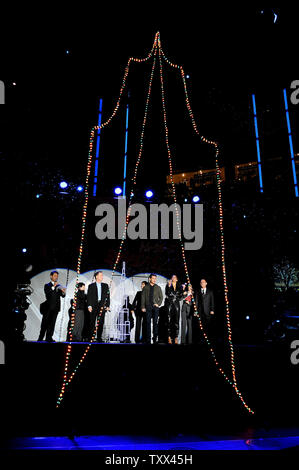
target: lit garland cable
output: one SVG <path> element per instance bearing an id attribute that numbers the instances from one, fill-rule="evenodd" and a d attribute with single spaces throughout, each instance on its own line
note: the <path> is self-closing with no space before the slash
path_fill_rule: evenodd
<path id="1" fill-rule="evenodd" d="M 241 395 L 237 387 L 235 371 L 234 355 L 231 330 L 231 326 L 229 308 L 228 291 L 226 275 L 225 258 L 224 232 L 223 229 L 223 213 L 221 187 L 221 174 L 218 161 L 219 149 L 217 143 L 200 136 L 201 140 L 204 142 L 214 146 L 216 154 L 216 175 L 218 195 L 219 217 L 219 221 L 221 245 L 222 273 L 223 272 L 224 289 L 226 308 L 226 320 L 228 332 L 228 339 L 230 347 L 232 373 L 233 383 L 227 378 L 222 369 L 217 367 L 224 376 L 228 382 L 232 384 L 237 394 L 246 408 L 250 413 L 254 413 L 246 404 Z M 186 104 L 192 123 L 194 129 L 198 136 L 199 134 L 196 124 L 190 104 L 187 89 L 184 71 L 182 67 L 170 62 L 162 51 L 163 57 L 170 66 L 180 69 L 183 81 L 186 100 Z M 200 317 L 199 318 L 199 324 L 204 336 L 210 347 L 210 351 L 217 366 L 219 365 L 212 347 L 211 347 L 207 336 L 203 329 Z M 193 298 L 194 305 L 196 310 L 196 305 Z"/>
<path id="2" fill-rule="evenodd" d="M 132 180 L 132 187 L 130 195 L 125 225 L 117 256 L 113 268 L 109 288 L 110 291 L 111 289 L 114 273 L 119 262 L 120 257 L 123 245 L 125 239 L 131 211 L 131 203 L 134 193 L 134 187 L 136 183 L 137 172 L 143 151 L 145 126 L 147 121 L 147 117 L 150 98 L 153 78 L 155 68 L 157 45 L 156 36 L 153 48 L 154 58 L 150 78 L 146 102 L 145 110 L 140 139 L 140 146 L 138 155 Z M 98 328 L 100 319 L 107 300 L 107 295 L 106 297 L 97 318 L 97 322 L 91 339 L 86 348 L 81 358 L 71 374 L 67 377 L 68 370 L 71 351 L 71 344 L 68 345 L 64 370 L 63 384 L 59 395 L 57 401 L 56 407 L 59 407 L 62 401 L 66 388 L 71 382 L 80 366 L 85 359 L 95 338 Z M 87 211 L 88 195 L 88 187 L 92 154 L 92 147 L 91 145 L 87 167 L 87 176 L 85 194 L 85 200 L 83 212 L 83 220 L 81 241 L 79 253 L 77 272 L 77 277 L 73 308 L 71 320 L 70 335 L 70 341 L 72 341 L 72 331 L 74 323 L 74 313 L 76 304 L 76 300 L 78 277 L 80 272 L 81 260 L 83 249 L 83 244 Z M 91 140 L 93 143 L 94 137 L 94 132 L 95 128 L 93 128 L 91 132 Z"/>
<path id="3" fill-rule="evenodd" d="M 219 370 L 224 376 L 229 383 L 234 386 L 236 392 L 241 399 L 245 407 L 252 413 L 253 413 L 246 404 L 237 388 L 236 384 L 235 383 L 233 384 L 220 367 L 218 367 Z M 115 267 L 117 265 L 121 251 L 123 242 L 129 219 L 130 210 L 130 206 L 129 206 L 127 219 L 126 220 L 126 224 L 123 237 L 122 240 Z M 72 379 L 76 371 L 85 358 L 87 353 L 87 351 L 85 351 L 76 369 L 75 369 L 66 385 L 68 385 Z M 136 182 L 137 169 L 140 159 L 140 158 L 139 157 L 136 163 L 136 166 L 133 179 L 132 178 L 134 185 Z M 157 44 L 157 38 L 159 38 L 159 33 L 157 33 L 155 38 L 154 47 L 155 55 L 156 53 L 156 49 L 155 45 Z M 216 365 L 219 366 L 218 362 L 215 356 L 215 354 L 211 347 L 210 349 L 212 354 L 214 358 Z M 201 139 L 205 141 L 205 142 L 213 144 L 213 142 L 208 140 L 204 138 Z M 189 278 L 188 271 L 186 268 L 186 274 L 189 281 L 190 281 Z M 58 406 L 62 398 L 59 398 L 57 406 Z M 204 334 L 205 337 L 208 342 L 209 343 L 208 339 L 205 333 Z M 131 201 L 131 197 L 133 194 L 133 190 L 131 192 L 130 199 Z M 201 323 L 200 318 L 199 320 L 201 327 L 201 329 L 203 329 Z M 161 52 L 162 50 L 159 42 L 159 52 L 161 48 Z M 64 392 L 64 390 L 63 389 L 63 393 L 59 396 L 62 397 Z M 143 148 L 143 143 L 141 139 L 142 146 Z M 180 68 L 177 65 L 176 68 Z M 88 346 L 90 347 L 91 342 Z M 167 137 L 168 135 L 168 130 L 167 132 Z M 220 170 L 219 172 L 219 177 L 220 175 Z M 170 64 L 173 65 L 175 64 Z M 196 304 L 195 307 L 196 309 Z M 97 325 L 98 327 L 98 322 Z M 88 347 L 87 350 L 89 349 Z"/>
<path id="4" fill-rule="evenodd" d="M 127 79 L 129 72 L 130 63 L 135 62 L 140 63 L 148 61 L 153 55 L 156 50 L 157 44 L 158 32 L 155 36 L 154 42 L 151 50 L 147 56 L 148 57 L 146 57 L 142 59 L 138 58 L 130 57 L 127 64 L 123 78 L 119 96 L 115 107 L 110 117 L 103 123 L 99 126 L 96 126 L 95 129 L 101 129 L 109 124 L 115 116 L 116 115 L 119 108 L 122 95 L 125 88 Z"/>
<path id="5" fill-rule="evenodd" d="M 81 270 L 81 264 L 85 234 L 86 225 L 87 209 L 89 197 L 89 181 L 91 172 L 94 138 L 95 132 L 93 127 L 90 134 L 89 147 L 85 185 L 84 202 L 82 214 L 81 236 L 79 248 L 79 252 L 77 264 L 76 279 L 73 306 L 71 315 L 71 319 L 69 331 L 70 342 L 68 343 L 66 352 L 65 357 L 63 373 L 63 379 L 61 389 L 57 401 L 56 406 L 59 406 L 63 396 L 66 388 L 68 385 L 68 372 L 70 359 L 71 355 L 73 336 L 73 330 L 75 318 L 75 313 L 77 301 L 77 297 L 79 277 Z"/>
<path id="6" fill-rule="evenodd" d="M 234 358 L 234 352 L 232 338 L 228 293 L 227 280 L 226 276 L 225 255 L 224 233 L 223 224 L 223 211 L 221 187 L 221 173 L 218 160 L 219 150 L 217 143 L 200 136 L 202 141 L 214 146 L 216 155 L 216 175 L 218 196 L 219 218 L 219 222 L 221 246 L 221 252 L 222 268 L 226 309 L 226 321 L 228 333 L 228 340 L 230 348 L 230 358 L 233 382 L 219 365 L 214 350 L 211 345 L 207 335 L 204 331 L 200 316 L 198 316 L 199 321 L 199 325 L 217 367 L 220 372 L 224 377 L 233 387 L 237 395 L 240 399 L 246 409 L 253 415 L 254 411 L 250 409 L 243 398 L 241 393 L 238 389 L 236 379 L 236 372 Z M 167 59 L 161 47 L 160 34 L 158 39 L 160 66 L 160 71 L 163 113 L 164 117 L 165 136 L 168 156 L 172 189 L 177 215 L 177 221 L 182 254 L 185 272 L 188 283 L 190 285 L 190 280 L 186 262 L 185 253 L 178 222 L 178 213 L 176 203 L 176 196 L 175 185 L 173 179 L 173 173 L 170 148 L 168 138 L 168 130 L 166 117 L 165 100 L 162 66 L 161 55 L 171 67 L 180 69 L 185 91 L 186 104 L 195 132 L 200 135 L 195 122 L 188 95 L 184 71 L 182 67 L 172 63 Z M 197 306 L 192 295 L 192 301 L 194 305 L 195 314 L 198 315 Z"/>
<path id="7" fill-rule="evenodd" d="M 161 55 L 160 40 L 159 42 L 159 55 L 160 73 L 161 91 L 163 118 L 165 134 L 165 138 L 167 150 L 169 167 L 171 183 L 172 187 L 172 194 L 174 201 L 176 216 L 176 221 L 179 237 L 185 272 L 188 283 L 190 284 L 190 280 L 186 261 L 184 245 L 182 238 L 181 232 L 180 221 L 180 217 L 178 209 L 177 202 L 175 186 L 173 178 L 173 172 L 171 152 L 169 142 L 168 135 L 167 116 L 165 102 L 164 84 L 162 64 Z"/>
<path id="8" fill-rule="evenodd" d="M 70 327 L 69 331 L 70 343 L 72 342 L 72 333 L 74 325 L 76 304 L 77 300 L 78 284 L 81 267 L 81 261 L 83 250 L 83 246 L 85 235 L 85 230 L 87 213 L 87 209 L 89 193 L 88 191 L 89 187 L 89 179 L 92 161 L 92 153 L 94 138 L 94 130 L 100 128 L 98 126 L 92 128 L 90 136 L 89 156 L 88 157 L 86 182 L 85 187 L 85 199 L 83 208 L 81 237 L 78 260 L 77 269 L 76 285 L 74 295 L 74 299 L 71 317 Z M 100 127 L 104 127 L 110 123 L 117 112 L 119 108 L 121 97 L 124 91 L 131 61 L 142 63 L 150 59 L 156 50 L 157 44 L 157 36 L 156 34 L 152 49 L 146 58 L 142 59 L 130 57 L 126 67 L 120 92 L 115 108 L 111 116 Z M 65 360 L 63 382 L 57 402 L 58 407 L 64 394 L 65 389 L 69 382 L 67 378 L 72 345 L 68 343 Z M 97 325 L 91 341 L 94 340 L 100 316 L 102 313 L 102 308 L 98 318 Z M 82 357 L 86 356 L 87 352 L 86 350 Z M 87 348 L 87 351 L 90 347 L 90 343 Z M 74 376 L 71 374 L 70 378 Z"/>
<path id="9" fill-rule="evenodd" d="M 81 365 L 85 358 L 95 337 L 98 328 L 101 315 L 107 299 L 107 296 L 99 313 L 96 326 L 93 333 L 91 340 L 87 346 L 85 351 L 79 362 L 70 376 L 62 390 L 59 397 L 57 402 L 57 406 L 59 406 L 63 396 L 66 386 L 71 382 L 77 371 L 80 365 Z M 143 140 L 147 114 L 152 81 L 155 64 L 155 58 L 154 60 L 150 82 L 149 90 L 146 105 L 145 117 L 144 117 L 141 136 L 141 142 L 140 149 L 134 173 L 132 180 L 134 185 L 136 182 L 136 178 L 137 170 L 140 160 L 143 148 Z M 123 243 L 124 241 L 131 210 L 131 200 L 133 196 L 133 188 L 130 195 L 130 200 L 128 210 L 125 227 L 120 245 L 119 251 L 113 269 L 110 284 L 110 290 L 115 270 L 119 261 Z"/>
<path id="10" fill-rule="evenodd" d="M 217 185 L 218 200 L 219 218 L 219 226 L 221 249 L 221 256 L 224 291 L 226 314 L 226 321 L 230 351 L 230 355 L 232 374 L 233 381 L 237 386 L 236 375 L 236 371 L 234 357 L 234 351 L 232 339 L 232 335 L 228 294 L 228 289 L 226 272 L 225 255 L 224 230 L 223 223 L 223 205 L 222 201 L 221 178 L 221 172 L 218 159 L 219 153 L 219 148 L 217 143 L 207 139 L 203 136 L 201 136 L 197 127 L 189 100 L 186 81 L 184 71 L 182 67 L 180 67 L 181 75 L 185 92 L 186 104 L 193 128 L 197 135 L 199 135 L 202 141 L 210 145 L 214 146 L 215 150 L 216 183 Z"/>
<path id="11" fill-rule="evenodd" d="M 221 182 L 221 177 L 220 170 L 218 162 L 218 156 L 219 152 L 218 145 L 216 142 L 206 139 L 205 137 L 200 135 L 194 117 L 190 103 L 188 95 L 186 81 L 184 72 L 183 67 L 173 63 L 168 59 L 162 50 L 162 54 L 164 59 L 171 67 L 179 69 L 182 77 L 185 95 L 185 100 L 188 112 L 192 122 L 193 127 L 197 135 L 199 135 L 202 141 L 209 144 L 214 146 L 216 154 L 216 174 L 218 195 L 219 209 L 219 218 L 221 241 L 221 253 L 223 268 L 224 288 L 225 294 L 226 310 L 227 314 L 226 316 L 228 331 L 228 336 L 230 344 L 231 350 L 231 360 L 233 381 L 236 382 L 235 372 L 234 359 L 233 347 L 231 339 L 231 330 L 229 310 L 228 292 L 226 279 L 226 275 L 224 253 L 225 250 L 223 232 L 223 210 L 222 205 Z"/>

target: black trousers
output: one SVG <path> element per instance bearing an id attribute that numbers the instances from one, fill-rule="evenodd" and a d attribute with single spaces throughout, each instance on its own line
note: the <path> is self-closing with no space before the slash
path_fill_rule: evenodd
<path id="1" fill-rule="evenodd" d="M 181 343 L 184 344 L 187 342 L 188 344 L 192 344 L 192 327 L 193 317 L 192 312 L 193 310 L 191 305 L 184 302 L 182 307 L 181 316 Z"/>
<path id="2" fill-rule="evenodd" d="M 85 314 L 84 310 L 75 310 L 75 318 L 73 330 L 72 334 L 73 338 L 73 341 L 82 341 L 82 333 L 84 325 L 84 320 Z"/>
<path id="3" fill-rule="evenodd" d="M 151 321 L 153 318 L 153 337 L 154 343 L 157 339 L 158 335 L 158 323 L 159 311 L 159 307 L 152 306 L 148 306 L 146 309 L 146 343 L 151 343 Z"/>
<path id="4" fill-rule="evenodd" d="M 203 326 L 204 329 L 208 330 L 210 329 L 211 321 L 211 315 L 209 314 L 201 313 L 201 319 Z"/>
<path id="5" fill-rule="evenodd" d="M 214 341 L 215 340 L 214 321 L 213 315 L 207 314 L 206 314 L 202 312 L 200 315 L 204 331 L 207 335 L 209 339 L 210 340 Z M 202 337 L 202 335 L 200 332 L 200 336 Z"/>
<path id="6" fill-rule="evenodd" d="M 180 310 L 180 306 L 179 301 L 173 301 L 175 302 L 170 302 L 167 304 L 168 314 L 168 337 L 175 338 L 177 338 L 179 334 L 179 330 Z"/>
<path id="7" fill-rule="evenodd" d="M 142 339 L 142 341 L 145 341 L 145 334 L 146 326 L 145 328 L 146 317 L 142 311 L 136 311 L 136 316 L 135 337 L 135 342 L 138 343 L 140 342 L 140 335 Z"/>
<path id="8" fill-rule="evenodd" d="M 89 327 L 89 338 L 91 338 L 93 334 L 95 327 L 96 321 L 101 309 L 101 308 L 100 304 L 98 307 L 93 307 L 92 312 L 89 313 L 90 322 Z M 105 310 L 103 307 L 102 311 L 97 332 L 97 341 L 102 341 L 102 335 L 104 323 L 105 315 Z"/>
<path id="9" fill-rule="evenodd" d="M 47 341 L 52 340 L 52 339 L 54 332 L 57 316 L 59 312 L 58 310 L 47 310 L 49 311 L 45 312 L 42 319 L 40 332 L 38 340 L 42 341 L 46 333 L 46 339 Z"/>

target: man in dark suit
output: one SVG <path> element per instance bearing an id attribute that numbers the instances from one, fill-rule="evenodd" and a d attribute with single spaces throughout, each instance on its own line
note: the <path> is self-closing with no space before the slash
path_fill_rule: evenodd
<path id="1" fill-rule="evenodd" d="M 40 332 L 39 336 L 38 341 L 43 341 L 44 336 L 46 333 L 46 341 L 54 342 L 53 337 L 55 326 L 57 316 L 60 310 L 61 306 L 60 298 L 65 297 L 66 289 L 61 286 L 58 282 L 58 278 L 59 274 L 57 271 L 52 271 L 50 274 L 50 282 L 44 286 L 44 292 L 46 297 L 46 301 L 43 310 L 43 315 Z"/>
<path id="2" fill-rule="evenodd" d="M 142 312 L 146 312 L 146 343 L 151 344 L 151 321 L 153 318 L 153 344 L 157 343 L 158 337 L 158 326 L 159 308 L 163 300 L 163 296 L 162 292 L 161 287 L 156 284 L 157 277 L 154 273 L 149 276 L 149 283 L 143 288 L 141 296 L 141 306 Z"/>
<path id="3" fill-rule="evenodd" d="M 198 302 L 199 312 L 202 321 L 203 327 L 206 331 L 208 335 L 210 331 L 211 320 L 214 314 L 214 295 L 212 290 L 207 287 L 207 281 L 203 278 L 200 282 L 200 289 Z"/>
<path id="4" fill-rule="evenodd" d="M 95 328 L 95 324 L 98 316 L 100 314 L 99 324 L 97 332 L 97 341 L 102 343 L 102 335 L 105 316 L 105 312 L 110 309 L 110 296 L 109 287 L 107 283 L 102 283 L 103 275 L 102 271 L 95 272 L 95 282 L 89 285 L 87 293 L 87 304 L 90 317 L 89 326 L 89 338 L 91 338 L 93 334 Z"/>

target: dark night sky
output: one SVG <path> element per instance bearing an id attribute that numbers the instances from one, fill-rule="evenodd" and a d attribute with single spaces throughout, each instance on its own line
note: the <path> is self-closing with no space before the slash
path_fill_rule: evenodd
<path id="1" fill-rule="evenodd" d="M 103 97 L 103 117 L 109 116 L 117 98 L 124 69 L 129 56 L 144 57 L 150 49 L 157 29 L 161 32 L 162 46 L 170 59 L 184 66 L 185 72 L 190 75 L 189 86 L 192 105 L 202 133 L 218 140 L 222 147 L 222 157 L 228 165 L 233 161 L 248 161 L 255 157 L 255 146 L 250 105 L 250 92 L 257 91 L 257 105 L 270 121 L 270 134 L 273 135 L 272 122 L 281 104 L 281 89 L 297 78 L 295 11 L 287 8 L 273 9 L 278 15 L 277 23 L 273 24 L 273 13 L 267 8 L 262 15 L 258 8 L 244 6 L 239 8 L 200 7 L 196 12 L 187 7 L 182 11 L 173 7 L 164 10 L 153 6 L 144 13 L 134 7 L 106 7 L 72 8 L 50 8 L 46 11 L 19 11 L 19 22 L 11 12 L 6 18 L 6 28 L 1 29 L 1 79 L 5 81 L 8 121 L 18 132 L 9 135 L 9 146 L 22 153 L 22 161 L 38 161 L 46 169 L 59 168 L 66 178 L 80 179 L 85 167 L 90 126 L 97 122 L 98 97 Z M 177 168 L 198 166 L 198 145 L 193 136 L 185 111 L 181 83 L 173 70 L 165 72 L 166 90 L 168 96 L 170 137 Z M 145 86 L 150 70 L 150 64 L 132 64 L 129 80 L 132 102 L 130 117 L 129 163 L 135 160 L 145 98 Z M 113 170 L 115 177 L 110 184 L 118 184 L 122 171 L 124 110 L 123 106 L 111 129 L 106 129 L 102 139 L 102 153 L 109 156 L 103 169 L 108 182 Z M 152 161 L 161 162 L 160 149 L 166 155 L 164 142 L 159 133 L 161 102 L 158 87 L 153 90 L 153 107 L 150 112 L 147 149 Z M 287 151 L 287 143 L 272 145 L 269 138 L 269 152 Z M 204 149 L 200 154 L 202 166 L 211 166 Z M 278 127 L 285 126 L 280 109 Z"/>

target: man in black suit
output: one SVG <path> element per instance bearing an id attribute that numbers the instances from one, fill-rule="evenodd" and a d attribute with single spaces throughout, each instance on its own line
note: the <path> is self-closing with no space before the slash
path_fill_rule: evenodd
<path id="1" fill-rule="evenodd" d="M 89 337 L 91 338 L 95 329 L 95 325 L 98 315 L 101 314 L 100 317 L 99 324 L 97 332 L 97 341 L 100 342 L 102 341 L 102 335 L 105 316 L 105 312 L 110 309 L 110 296 L 109 287 L 107 283 L 102 283 L 103 275 L 102 271 L 95 272 L 95 282 L 89 285 L 87 293 L 87 304 L 90 317 L 89 326 Z"/>
<path id="2" fill-rule="evenodd" d="M 162 304 L 163 298 L 161 287 L 156 284 L 156 280 L 157 278 L 156 274 L 150 274 L 148 284 L 143 288 L 141 296 L 141 308 L 142 312 L 145 312 L 146 320 L 146 343 L 151 344 L 151 321 L 153 318 L 153 344 L 157 343 L 158 339 L 158 326 L 159 308 Z"/>
<path id="3" fill-rule="evenodd" d="M 211 320 L 214 314 L 214 295 L 212 290 L 207 287 L 207 281 L 203 278 L 200 282 L 200 290 L 198 302 L 199 312 L 202 321 L 203 327 L 206 330 L 207 334 L 210 332 L 210 328 Z"/>
<path id="4" fill-rule="evenodd" d="M 43 315 L 40 332 L 39 336 L 38 341 L 43 341 L 44 336 L 46 333 L 46 341 L 54 342 L 53 337 L 57 316 L 60 310 L 61 306 L 60 298 L 65 297 L 66 289 L 61 286 L 58 282 L 58 278 L 59 274 L 57 271 L 52 271 L 50 274 L 51 281 L 47 284 L 45 284 L 44 289 L 46 300 L 43 310 Z"/>

